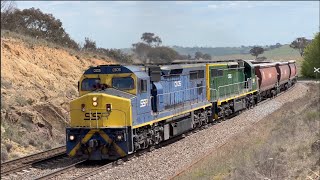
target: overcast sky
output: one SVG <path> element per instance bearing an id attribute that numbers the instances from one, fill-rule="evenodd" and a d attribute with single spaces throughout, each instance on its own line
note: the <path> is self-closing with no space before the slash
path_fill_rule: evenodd
<path id="1" fill-rule="evenodd" d="M 310 1 L 306 2 L 292 1 L 285 1 L 281 2 L 273 1 L 266 2 L 244 1 L 204 1 L 200 2 L 184 1 L 150 1 L 146 2 L 140 1 L 97 1 L 93 2 L 77 1 L 16 1 L 17 7 L 20 9 L 35 7 L 46 13 L 50 13 L 62 21 L 64 27 L 73 39 L 79 42 L 84 42 L 84 38 L 88 37 L 96 41 L 97 46 L 107 48 L 128 48 L 134 43 L 139 42 L 142 32 L 152 32 L 161 37 L 164 45 L 170 46 L 175 45 L 193 47 L 193 46 L 214 47 L 219 47 L 247 45 L 268 45 L 278 43 L 289 43 L 297 37 L 302 37 L 312 38 L 319 29 L 319 1 Z"/>

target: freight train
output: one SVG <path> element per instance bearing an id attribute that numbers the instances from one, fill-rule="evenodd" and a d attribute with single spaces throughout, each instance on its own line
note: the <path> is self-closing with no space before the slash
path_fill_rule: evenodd
<path id="1" fill-rule="evenodd" d="M 67 154 L 72 157 L 79 156 L 92 160 L 100 160 L 104 159 L 115 160 L 151 146 L 156 146 L 161 142 L 182 134 L 193 129 L 198 128 L 216 120 L 224 119 L 238 112 L 249 108 L 257 104 L 264 99 L 272 97 L 294 85 L 297 80 L 297 72 L 295 61 L 281 62 L 260 62 L 249 60 L 211 61 L 202 61 L 192 62 L 188 60 L 179 60 L 171 64 L 155 65 L 101 65 L 87 69 L 78 82 L 79 97 L 70 103 L 70 113 L 71 117 L 70 126 L 66 128 L 66 138 Z"/>

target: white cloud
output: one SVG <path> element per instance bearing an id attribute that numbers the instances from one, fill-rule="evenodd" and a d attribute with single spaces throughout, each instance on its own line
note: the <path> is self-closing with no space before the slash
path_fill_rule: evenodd
<path id="1" fill-rule="evenodd" d="M 135 5 L 138 3 L 135 1 L 113 1 L 113 3 L 121 5 Z"/>
<path id="2" fill-rule="evenodd" d="M 52 6 L 67 5 L 74 5 L 79 4 L 82 2 L 80 1 L 51 1 L 51 2 L 46 5 L 48 6 Z"/>
<path id="3" fill-rule="evenodd" d="M 186 5 L 191 4 L 194 2 L 190 1 L 176 1 L 175 4 L 180 5 Z"/>
<path id="4" fill-rule="evenodd" d="M 212 4 L 208 5 L 208 8 L 213 9 L 217 9 L 218 7 L 219 6 L 215 4 Z"/>
<path id="5" fill-rule="evenodd" d="M 260 3 L 258 2 L 242 1 L 235 1 L 237 2 L 231 1 L 221 1 L 219 2 L 215 2 L 215 4 L 209 4 L 207 7 L 210 9 L 227 9 L 234 8 L 232 9 L 237 8 L 251 8 L 256 6 Z"/>

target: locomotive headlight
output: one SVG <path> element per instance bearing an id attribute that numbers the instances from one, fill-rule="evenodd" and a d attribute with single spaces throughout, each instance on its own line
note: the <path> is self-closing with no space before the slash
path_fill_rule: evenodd
<path id="1" fill-rule="evenodd" d="M 123 134 L 118 134 L 116 137 L 117 142 L 118 141 L 122 141 L 124 138 Z"/>
<path id="2" fill-rule="evenodd" d="M 97 97 L 93 97 L 92 99 L 93 101 L 97 101 Z"/>
<path id="3" fill-rule="evenodd" d="M 112 107 L 111 104 L 106 104 L 106 109 L 107 111 L 111 111 Z"/>
<path id="4" fill-rule="evenodd" d="M 92 106 L 97 106 L 99 104 L 96 102 L 91 103 L 94 105 Z"/>
<path id="5" fill-rule="evenodd" d="M 70 141 L 72 141 L 76 138 L 75 137 L 74 135 L 70 135 L 69 138 Z"/>
<path id="6" fill-rule="evenodd" d="M 86 111 L 85 110 L 85 104 L 82 104 L 81 107 L 82 112 Z"/>

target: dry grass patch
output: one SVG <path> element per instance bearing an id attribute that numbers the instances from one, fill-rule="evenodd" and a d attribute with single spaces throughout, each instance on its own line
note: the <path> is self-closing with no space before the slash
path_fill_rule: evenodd
<path id="1" fill-rule="evenodd" d="M 320 121 L 319 102 L 319 90 L 316 85 L 312 85 L 310 90 L 312 94 L 285 105 L 277 111 L 268 116 L 253 127 L 240 135 L 231 139 L 228 143 L 218 149 L 212 154 L 193 166 L 175 179 L 255 179 L 305 179 L 310 170 L 319 170 L 320 160 L 319 161 L 320 151 L 320 140 L 319 125 Z"/>

